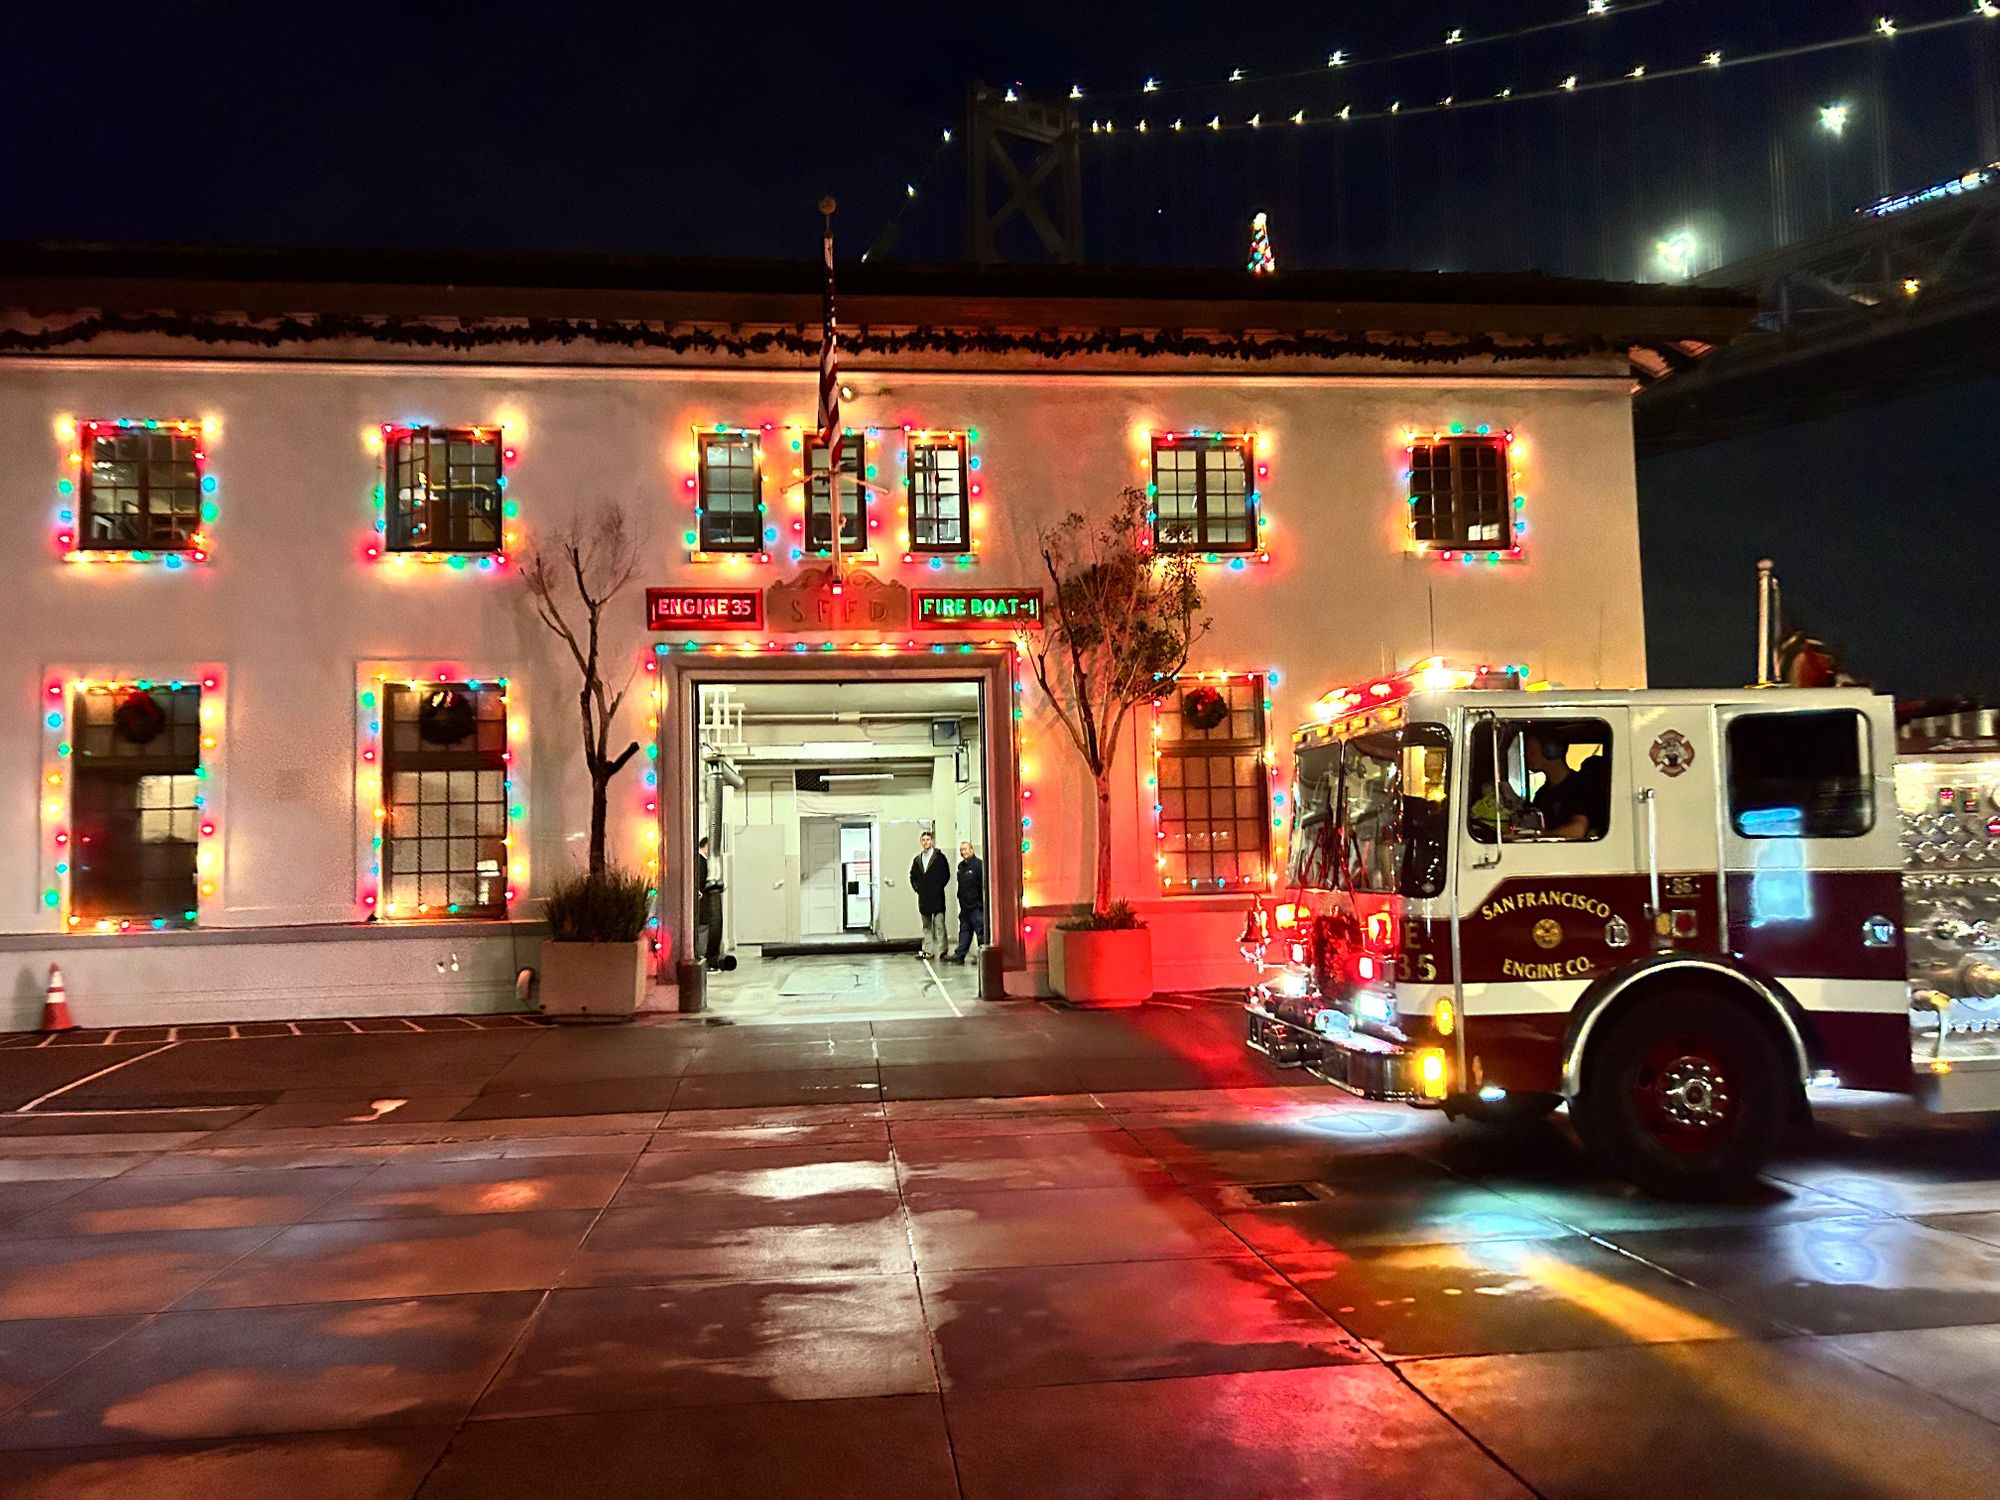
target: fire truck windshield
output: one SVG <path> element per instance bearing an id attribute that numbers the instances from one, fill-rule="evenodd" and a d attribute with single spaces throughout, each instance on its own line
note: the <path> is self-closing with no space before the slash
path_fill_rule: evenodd
<path id="1" fill-rule="evenodd" d="M 1297 756 L 1294 808 L 1292 883 L 1301 887 L 1423 897 L 1435 896 L 1444 888 L 1449 741 L 1440 725 L 1414 725 L 1303 749 Z"/>

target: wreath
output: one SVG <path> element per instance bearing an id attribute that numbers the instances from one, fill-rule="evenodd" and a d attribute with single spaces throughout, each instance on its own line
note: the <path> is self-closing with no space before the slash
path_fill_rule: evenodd
<path id="1" fill-rule="evenodd" d="M 159 736 L 168 724 L 166 712 L 150 692 L 133 688 L 123 694 L 117 702 L 112 715 L 113 726 L 121 738 L 132 745 L 145 745 Z"/>
<path id="2" fill-rule="evenodd" d="M 1213 687 L 1202 685 L 1186 691 L 1182 699 L 1183 720 L 1192 728 L 1203 733 L 1218 727 L 1229 717 L 1229 704 L 1223 694 Z"/>
<path id="3" fill-rule="evenodd" d="M 469 694 L 457 688 L 439 688 L 428 693 L 419 708 L 417 719 L 419 736 L 427 744 L 446 746 L 460 744 L 474 732 L 476 719 L 474 705 Z"/>

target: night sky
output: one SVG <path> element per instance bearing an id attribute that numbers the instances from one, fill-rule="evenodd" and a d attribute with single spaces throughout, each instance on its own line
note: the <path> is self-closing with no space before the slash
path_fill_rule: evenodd
<path id="1" fill-rule="evenodd" d="M 1269 0 L 1265 3 L 726 5 L 410 1 L 305 7 L 237 0 L 38 2 L 9 8 L 9 147 L 0 153 L 0 239 L 575 251 L 802 259 L 815 255 L 819 196 L 839 196 L 842 256 L 859 256 L 920 185 L 887 259 L 957 259 L 961 242 L 959 115 L 970 79 L 1055 97 L 1083 84 L 1082 116 L 1116 120 L 1116 134 L 1084 137 L 1085 255 L 1095 264 L 1241 265 L 1252 212 L 1268 209 L 1279 266 L 1385 266 L 1653 277 L 1659 239 L 1691 229 L 1700 270 L 1821 229 L 1882 192 L 1914 188 L 1999 158 L 1993 91 L 2000 23 L 1972 20 L 1969 0 L 1613 0 L 1612 15 L 1524 37 L 1375 63 L 1388 54 L 1580 16 L 1586 0 Z M 1792 463 L 1829 448 L 1798 427 L 1642 467 L 1656 679 L 1734 681 L 1745 653 L 1736 634 L 1687 624 L 1747 615 L 1742 565 L 1773 549 L 1857 665 L 1894 692 L 1941 692 L 1994 672 L 1956 670 L 1886 583 L 1872 605 L 1850 588 L 1854 538 L 1873 537 L 1883 496 L 1911 482 L 1871 439 L 1892 420 L 1879 410 L 1837 424 L 1843 462 Z M 1298 128 L 1285 117 L 1435 104 L 1617 77 L 1643 63 L 1654 77 L 1598 92 Z M 1905 30 L 1892 41 L 1669 79 L 1668 68 L 1866 33 L 1886 7 Z M 1762 511 L 1757 536 L 1714 504 L 1754 472 Z M 1897 431 L 1955 432 L 1949 402 L 1895 415 Z M 1940 519 L 1964 499 L 1959 477 L 1932 484 Z M 1198 128 L 1215 112 L 1268 124 L 1221 134 Z M 1817 126 L 1823 104 L 1850 110 L 1838 140 Z M 1715 524 L 1683 525 L 1683 509 L 1704 506 Z M 1908 29 L 1936 19 L 1961 23 L 1923 36 Z M 1323 66 L 1337 46 L 1353 66 Z"/>
<path id="2" fill-rule="evenodd" d="M 1972 62 L 1996 22 L 1780 63 L 1424 118 L 1289 127 L 1284 116 L 1478 97 L 1679 64 L 1868 31 L 1886 0 L 1615 0 L 1611 16 L 1522 39 L 1459 47 L 1387 66 L 1370 59 L 1438 43 L 1455 26 L 1472 38 L 1582 14 L 1586 0 L 1097 4 L 631 5 L 414 1 L 304 7 L 234 0 L 42 2 L 9 16 L 11 150 L 0 156 L 0 238 L 591 250 L 766 258 L 811 254 L 818 196 L 840 196 L 843 253 L 859 254 L 933 164 L 894 253 L 902 258 L 955 258 L 960 242 L 960 156 L 937 149 L 973 77 L 1059 95 L 1083 82 L 1083 114 L 1122 120 L 1123 132 L 1085 140 L 1086 252 L 1098 263 L 1229 264 L 1241 259 L 1251 212 L 1269 209 L 1280 264 L 1647 272 L 1658 236 L 1694 224 L 1708 257 L 1735 258 L 1771 238 L 1773 141 L 1781 147 L 1790 223 L 1807 230 L 1887 183 L 1930 181 L 1982 160 Z M 1258 132 L 1164 134 L 1157 125 L 1219 113 L 1275 121 Z M 1850 101 L 1854 124 L 1831 151 L 1812 123 L 1820 102 Z M 1891 7 L 1905 25 L 1967 13 L 1966 0 L 1911 0 Z M 1354 57 L 1344 70 L 1323 67 L 1334 46 Z M 1149 74 L 1164 81 L 1157 96 L 1135 93 Z"/>

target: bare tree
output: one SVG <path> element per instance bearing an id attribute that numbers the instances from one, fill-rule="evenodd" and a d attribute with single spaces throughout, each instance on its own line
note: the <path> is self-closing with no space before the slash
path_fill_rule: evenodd
<path id="1" fill-rule="evenodd" d="M 520 569 L 540 620 L 567 645 L 580 676 L 579 705 L 585 762 L 592 788 L 587 872 L 595 878 L 605 873 L 608 788 L 612 779 L 640 749 L 635 740 L 614 757 L 609 752 L 610 733 L 630 681 L 630 671 L 615 694 L 608 688 L 600 669 L 600 629 L 606 609 L 634 579 L 640 553 L 625 510 L 609 503 L 588 514 L 576 513 L 523 556 Z"/>
<path id="2" fill-rule="evenodd" d="M 1206 630 L 1195 558 L 1181 551 L 1155 551 L 1146 545 L 1149 523 L 1145 491 L 1127 486 L 1111 514 L 1096 524 L 1074 512 L 1040 538 L 1041 557 L 1053 588 L 1053 626 L 1026 648 L 1035 677 L 1092 775 L 1096 796 L 1096 835 L 1093 910 L 1102 915 L 1111 906 L 1111 774 L 1122 732 L 1132 708 L 1153 700 L 1160 682 L 1182 672 L 1193 645 Z"/>

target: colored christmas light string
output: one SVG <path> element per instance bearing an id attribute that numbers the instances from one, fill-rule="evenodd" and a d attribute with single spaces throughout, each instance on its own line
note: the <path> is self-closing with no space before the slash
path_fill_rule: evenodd
<path id="1" fill-rule="evenodd" d="M 979 428 L 934 429 L 905 423 L 844 427 L 843 436 L 864 440 L 861 473 L 866 538 L 861 552 L 844 552 L 847 561 L 872 566 L 887 560 L 877 543 L 888 496 L 901 493 L 896 508 L 895 551 L 902 563 L 937 570 L 971 568 L 977 564 L 988 513 Z M 693 524 L 683 535 L 690 562 L 741 567 L 771 563 L 783 540 L 783 529 L 770 520 L 770 503 L 762 491 L 769 469 L 765 445 L 775 437 L 792 456 L 781 491 L 790 517 L 791 543 L 786 549 L 792 562 L 830 557 L 830 547 L 806 548 L 807 447 L 816 429 L 795 420 L 786 422 L 766 421 L 754 427 L 717 422 L 696 423 L 682 484 L 693 505 Z M 704 437 L 723 435 L 754 441 L 760 544 L 755 550 L 704 550 L 700 544 L 705 498 L 701 486 L 700 445 Z M 966 545 L 946 552 L 913 546 L 910 510 L 912 489 L 911 450 L 926 445 L 962 444 Z M 836 465 L 829 461 L 829 497 L 837 495 Z M 884 440 L 892 434 L 898 439 L 892 461 Z M 892 486 L 887 471 L 899 470 L 899 480 Z"/>
<path id="2" fill-rule="evenodd" d="M 506 821 L 502 841 L 508 865 L 503 901 L 510 912 L 528 881 L 526 809 L 515 793 L 526 784 L 525 753 L 528 744 L 524 722 L 508 677 L 468 675 L 453 665 L 438 665 L 421 678 L 383 664 L 362 669 L 357 679 L 357 805 L 370 809 L 370 818 L 361 826 L 360 875 L 355 896 L 361 919 L 441 919 L 461 914 L 458 902 L 435 906 L 422 902 L 412 910 L 400 910 L 384 889 L 383 855 L 388 829 L 388 796 L 383 762 L 388 689 L 399 686 L 414 692 L 443 685 L 475 690 L 487 684 L 501 688 L 506 738 L 503 754 Z"/>
<path id="3" fill-rule="evenodd" d="M 1167 838 L 1160 773 L 1164 753 L 1161 721 L 1169 696 L 1175 691 L 1207 683 L 1245 682 L 1262 685 L 1261 716 L 1264 732 L 1261 754 L 1272 830 L 1262 888 L 1275 889 L 1279 872 L 1287 867 L 1286 813 L 1287 801 L 1272 740 L 1272 715 L 1275 703 L 1269 692 L 1281 683 L 1281 674 L 1273 667 L 1260 672 L 1222 671 L 1183 672 L 1174 677 L 1155 676 L 1159 691 L 1151 701 L 1152 769 L 1145 786 L 1151 797 L 1156 843 L 1164 843 Z M 1202 881 L 1191 877 L 1180 887 L 1165 873 L 1169 857 L 1163 849 L 1155 857 L 1162 893 L 1202 894 Z M 1216 894 L 1253 889 L 1257 883 L 1218 877 L 1212 883 Z"/>
<path id="4" fill-rule="evenodd" d="M 225 721 L 222 669 L 206 667 L 187 677 L 110 677 L 52 672 L 43 688 L 42 879 L 41 903 L 66 933 L 84 930 L 86 921 L 72 909 L 74 810 L 71 786 L 76 760 L 74 738 L 80 700 L 86 695 L 198 689 L 197 731 L 198 755 L 193 777 L 201 786 L 192 799 L 198 825 L 195 904 L 177 917 L 110 917 L 92 920 L 88 930 L 104 934 L 199 926 L 202 910 L 219 908 L 224 877 L 218 791 L 222 774 L 222 727 Z"/>
<path id="5" fill-rule="evenodd" d="M 192 563 L 207 563 L 212 550 L 206 529 L 219 517 L 218 479 L 209 466 L 208 450 L 220 429 L 215 418 L 175 419 L 122 417 L 81 420 L 64 415 L 56 420 L 56 434 L 65 446 L 65 471 L 57 483 L 54 541 L 65 561 L 80 564 L 153 564 L 175 572 Z M 84 545 L 85 517 L 80 513 L 86 482 L 84 445 L 101 436 L 141 430 L 195 438 L 192 456 L 197 482 L 198 528 L 189 535 L 186 547 L 103 549 Z"/>
<path id="6" fill-rule="evenodd" d="M 1501 451 L 1501 471 L 1507 482 L 1501 499 L 1508 526 L 1507 544 L 1501 547 L 1419 541 L 1416 536 L 1417 522 L 1412 512 L 1406 523 L 1409 550 L 1447 563 L 1454 562 L 1467 566 L 1482 562 L 1494 565 L 1522 560 L 1525 550 L 1521 544 L 1529 529 L 1526 513 L 1527 497 L 1520 489 L 1522 470 L 1520 465 L 1529 445 L 1511 428 L 1497 428 L 1488 423 L 1453 422 L 1427 431 L 1406 427 L 1400 434 L 1399 478 L 1407 507 L 1413 512 L 1420 500 L 1413 487 L 1414 470 L 1410 461 L 1418 442 L 1442 443 L 1486 440 Z"/>
<path id="7" fill-rule="evenodd" d="M 373 490 L 374 515 L 372 532 L 362 547 L 367 561 L 396 567 L 419 566 L 443 567 L 453 571 L 499 572 L 507 567 L 510 555 L 518 551 L 521 536 L 508 525 L 519 516 L 518 502 L 506 493 L 510 482 L 506 468 L 517 460 L 518 445 L 505 421 L 454 427 L 423 422 L 383 423 L 363 429 L 363 445 L 369 453 L 381 457 L 383 467 Z M 388 493 L 394 483 L 395 443 L 419 434 L 484 441 L 490 437 L 497 447 L 495 482 L 501 493 L 501 546 L 493 552 L 443 549 L 393 547 L 388 538 Z"/>
<path id="8" fill-rule="evenodd" d="M 1158 518 L 1156 507 L 1159 488 L 1153 466 L 1154 446 L 1241 444 L 1249 470 L 1247 500 L 1255 525 L 1255 547 L 1239 551 L 1209 551 L 1196 548 L 1176 548 L 1206 565 L 1225 566 L 1233 571 L 1244 571 L 1251 564 L 1268 564 L 1271 560 L 1268 542 L 1269 519 L 1263 501 L 1263 485 L 1270 475 L 1270 434 L 1264 430 L 1235 432 L 1195 428 L 1183 431 L 1140 428 L 1134 430 L 1141 447 L 1139 462 L 1147 472 L 1145 484 L 1148 530 L 1142 541 L 1142 550 L 1151 551 L 1156 547 L 1152 529 Z"/>

